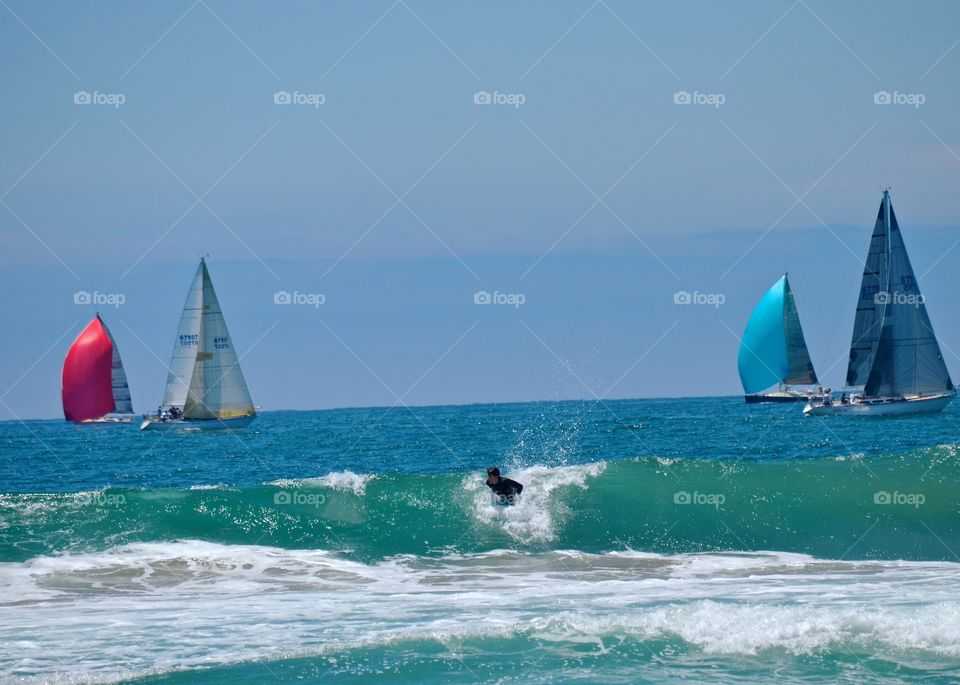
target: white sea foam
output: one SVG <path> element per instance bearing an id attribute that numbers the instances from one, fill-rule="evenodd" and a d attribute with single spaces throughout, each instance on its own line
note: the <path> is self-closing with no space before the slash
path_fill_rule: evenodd
<path id="1" fill-rule="evenodd" d="M 0 516 L 6 510 L 15 511 L 18 516 L 44 515 L 67 509 L 75 509 L 95 501 L 106 494 L 106 488 L 94 490 L 87 490 L 68 493 L 36 493 L 27 495 L 19 494 L 0 494 Z"/>
<path id="2" fill-rule="evenodd" d="M 362 496 L 365 492 L 368 483 L 376 478 L 376 474 L 358 474 L 347 470 L 338 472 L 332 472 L 324 476 L 318 477 L 295 479 L 281 479 L 273 481 L 266 484 L 281 487 L 323 487 L 345 492 L 349 491 L 358 496 Z"/>
<path id="3" fill-rule="evenodd" d="M 582 637 L 619 635 L 645 639 L 675 636 L 712 654 L 735 654 L 754 655 L 768 649 L 783 650 L 796 655 L 809 655 L 827 649 L 888 648 L 926 651 L 949 657 L 960 657 L 960 603 L 930 604 L 907 611 L 894 606 L 871 607 L 867 612 L 864 606 L 825 606 L 752 604 L 740 605 L 710 600 L 698 601 L 655 607 L 643 612 L 625 612 L 619 615 L 597 615 L 569 612 L 537 619 L 533 627 L 535 636 L 553 641 L 574 641 Z"/>
<path id="4" fill-rule="evenodd" d="M 830 458 L 834 461 L 840 462 L 853 461 L 861 461 L 867 457 L 866 453 L 862 452 L 853 453 L 846 455 L 839 455 Z"/>
<path id="5" fill-rule="evenodd" d="M 960 578 L 960 564 L 941 562 L 844 562 L 773 552 L 666 556 L 635 551 L 597 555 L 574 551 L 528 554 L 506 551 L 436 557 L 400 556 L 371 565 L 349 560 L 329 552 L 185 541 L 126 545 L 97 553 L 48 557 L 0 565 L 0 682 L 27 675 L 41 681 L 60 679 L 87 682 L 288 655 L 345 651 L 359 645 L 385 645 L 407 640 L 436 640 L 444 644 L 471 637 L 514 635 L 556 644 L 599 645 L 607 638 L 678 640 L 710 654 L 757 654 L 770 649 L 803 655 L 829 649 L 864 650 L 877 655 L 917 652 L 921 658 L 960 658 L 960 607 L 955 590 Z M 490 595 L 497 596 L 497 611 L 490 611 Z"/>
<path id="6" fill-rule="evenodd" d="M 514 506 L 502 507 L 494 505 L 490 490 L 485 485 L 482 477 L 471 475 L 464 479 L 463 488 L 468 494 L 468 507 L 472 510 L 474 519 L 482 525 L 493 525 L 498 526 L 516 540 L 525 543 L 547 542 L 554 539 L 559 526 L 571 513 L 568 507 L 555 494 L 558 490 L 573 487 L 585 489 L 589 486 L 588 480 L 602 474 L 606 465 L 602 461 L 583 465 L 558 467 L 534 466 L 503 474 L 525 485 Z"/>

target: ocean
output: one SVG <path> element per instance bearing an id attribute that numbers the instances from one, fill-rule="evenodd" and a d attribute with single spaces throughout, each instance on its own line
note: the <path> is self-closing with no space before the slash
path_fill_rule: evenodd
<path id="1" fill-rule="evenodd" d="M 0 422 L 0 682 L 262 683 L 275 681 L 359 683 L 753 683 L 960 681 L 960 438 L 960 403 L 937 415 L 895 419 L 810 418 L 801 416 L 802 405 L 745 405 L 740 397 L 264 412 L 250 430 L 233 433 L 140 433 L 135 425 L 76 426 L 62 421 Z M 495 507 L 482 481 L 491 464 L 526 486 L 516 507 Z"/>

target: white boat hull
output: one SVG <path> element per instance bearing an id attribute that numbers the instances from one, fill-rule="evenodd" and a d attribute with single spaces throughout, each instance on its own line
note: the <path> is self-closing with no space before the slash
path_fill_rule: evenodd
<path id="1" fill-rule="evenodd" d="M 940 412 L 954 399 L 955 393 L 924 397 L 891 399 L 887 400 L 883 399 L 842 404 L 835 399 L 831 405 L 825 405 L 821 403 L 809 403 L 803 410 L 804 415 L 816 415 L 820 416 L 833 415 L 864 416 L 890 416 Z"/>
<path id="2" fill-rule="evenodd" d="M 788 391 L 779 391 L 775 392 L 748 394 L 744 396 L 746 404 L 771 403 L 807 402 L 814 398 L 814 393 L 810 392 Z"/>
<path id="3" fill-rule="evenodd" d="M 78 425 L 107 424 L 120 423 L 133 423 L 135 417 L 131 415 L 132 416 L 107 416 L 75 422 Z"/>
<path id="4" fill-rule="evenodd" d="M 229 430 L 247 428 L 256 418 L 256 414 L 252 415 L 226 419 L 208 419 L 202 420 L 182 419 L 162 421 L 155 418 L 147 418 L 140 424 L 140 430 L 171 431 L 196 431 Z"/>

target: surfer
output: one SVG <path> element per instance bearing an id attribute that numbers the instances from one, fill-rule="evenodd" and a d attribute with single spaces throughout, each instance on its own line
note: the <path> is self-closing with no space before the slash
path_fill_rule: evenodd
<path id="1" fill-rule="evenodd" d="M 516 496 L 521 494 L 524 486 L 518 482 L 508 478 L 501 478 L 499 467 L 492 467 L 487 470 L 488 477 L 485 484 L 491 489 L 496 497 L 498 504 L 505 505 L 511 505 L 515 503 Z"/>

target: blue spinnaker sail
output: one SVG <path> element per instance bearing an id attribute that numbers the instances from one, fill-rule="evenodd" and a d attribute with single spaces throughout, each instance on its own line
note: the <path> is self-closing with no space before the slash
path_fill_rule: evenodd
<path id="1" fill-rule="evenodd" d="M 780 383 L 787 375 L 789 370 L 784 319 L 784 304 L 786 288 L 786 275 L 773 285 L 761 299 L 752 314 L 742 337 L 738 355 L 738 365 L 741 381 L 745 392 L 749 394 L 755 393 Z"/>
<path id="2" fill-rule="evenodd" d="M 770 288 L 759 303 L 752 314 L 742 338 L 738 358 L 739 371 L 745 392 L 752 394 L 780 383 L 789 384 L 817 384 L 817 379 L 804 338 L 794 298 L 786 274 Z"/>

